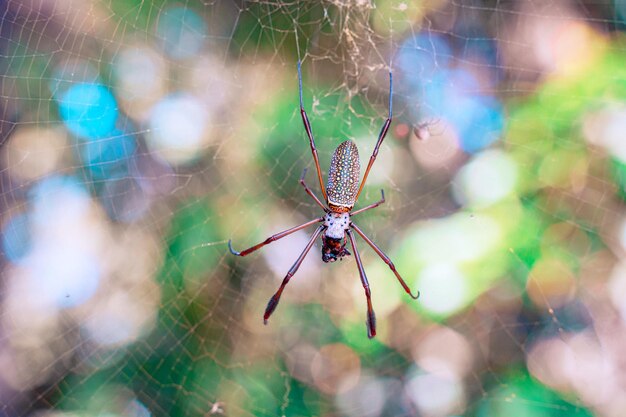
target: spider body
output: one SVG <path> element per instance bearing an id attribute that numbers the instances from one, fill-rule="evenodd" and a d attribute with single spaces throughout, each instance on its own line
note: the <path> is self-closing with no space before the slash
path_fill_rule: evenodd
<path id="1" fill-rule="evenodd" d="M 300 103 L 300 113 L 310 145 L 322 194 L 326 202 L 325 206 L 305 183 L 306 168 L 299 181 L 307 193 L 324 210 L 325 215 L 271 236 L 262 242 L 241 252 L 235 251 L 232 247 L 230 239 L 228 243 L 231 253 L 238 256 L 245 256 L 276 240 L 317 223 L 322 223 L 315 231 L 304 249 L 286 275 L 276 293 L 270 298 L 263 317 L 265 325 L 278 304 L 282 293 L 289 281 L 295 274 L 316 240 L 321 234 L 322 242 L 322 260 L 328 264 L 351 254 L 346 247 L 347 243 L 346 234 L 350 241 L 365 294 L 367 303 L 366 325 L 368 337 L 373 338 L 376 334 L 376 320 L 372 305 L 370 288 L 356 244 L 353 230 L 374 250 L 389 267 L 407 294 L 416 300 L 419 296 L 419 292 L 414 295 L 391 261 L 373 241 L 352 221 L 352 217 L 362 212 L 376 207 L 385 202 L 384 193 L 381 189 L 381 200 L 355 211 L 352 211 L 364 186 L 370 170 L 377 156 L 380 146 L 388 131 L 392 120 L 392 77 L 389 73 L 389 114 L 379 134 L 377 142 L 362 179 L 359 184 L 360 166 L 358 150 L 355 144 L 349 140 L 340 144 L 334 151 L 329 169 L 327 186 L 325 189 L 318 155 L 309 121 L 302 100 L 302 80 L 300 62 L 298 62 L 298 68 Z"/>
<path id="2" fill-rule="evenodd" d="M 347 140 L 339 145 L 334 151 L 329 170 L 327 186 L 327 213 L 324 217 L 324 225 L 325 229 L 322 236 L 322 260 L 327 263 L 335 261 L 351 254 L 346 248 L 346 232 L 350 226 L 350 213 L 355 203 L 359 188 L 360 164 L 358 150 L 354 142 Z"/>

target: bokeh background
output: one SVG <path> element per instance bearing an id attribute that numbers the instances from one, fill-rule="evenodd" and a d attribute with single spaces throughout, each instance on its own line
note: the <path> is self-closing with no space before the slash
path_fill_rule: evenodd
<path id="1" fill-rule="evenodd" d="M 626 417 L 626 93 L 626 1 L 467 1 L 335 0 L 329 1 L 5 0 L 0 3 L 0 416 L 425 416 L 528 417 L 563 416 Z M 268 327 L 261 324 L 264 307 L 313 231 L 303 230 L 243 259 L 227 253 L 228 238 L 241 250 L 279 231 L 320 215 L 320 211 L 297 183 L 303 168 L 309 167 L 308 183 L 319 194 L 308 144 L 299 115 L 296 62 L 303 61 L 304 99 L 325 171 L 334 148 L 346 138 L 357 142 L 365 166 L 386 115 L 389 69 L 394 73 L 394 121 L 358 205 L 370 204 L 384 187 L 388 203 L 357 217 L 361 228 L 388 253 L 411 287 L 422 291 L 418 302 L 408 297 L 376 254 L 359 239 L 378 319 L 378 337 L 366 338 L 365 299 L 352 256 L 337 264 L 322 264 L 318 242 L 288 287 Z"/>

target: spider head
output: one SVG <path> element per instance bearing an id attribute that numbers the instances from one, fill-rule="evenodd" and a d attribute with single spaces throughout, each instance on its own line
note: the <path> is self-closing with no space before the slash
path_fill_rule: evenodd
<path id="1" fill-rule="evenodd" d="M 330 262 L 334 262 L 339 259 L 341 261 L 343 257 L 351 254 L 345 247 L 345 239 L 341 238 L 337 239 L 324 235 L 323 237 L 322 256 L 322 260 L 326 263 Z"/>

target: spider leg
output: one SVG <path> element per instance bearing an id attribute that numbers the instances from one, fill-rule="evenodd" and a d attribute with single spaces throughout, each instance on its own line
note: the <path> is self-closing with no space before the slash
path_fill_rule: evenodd
<path id="1" fill-rule="evenodd" d="M 303 172 L 299 181 L 300 183 L 304 188 L 306 193 L 313 198 L 318 205 L 326 212 L 328 212 L 328 210 L 306 184 L 305 181 L 305 176 L 307 171 L 306 167 L 303 171 Z"/>
<path id="2" fill-rule="evenodd" d="M 267 305 L 264 315 L 264 324 L 266 324 L 269 318 L 276 308 L 278 304 L 283 291 L 285 287 L 297 271 L 316 240 L 320 234 L 325 228 L 323 225 L 318 227 L 302 252 L 286 275 L 277 291 L 270 299 Z"/>
<path id="3" fill-rule="evenodd" d="M 304 110 L 303 103 L 301 64 L 299 60 L 297 65 L 299 84 L 300 111 L 302 119 L 310 144 L 311 149 L 317 172 L 317 174 L 321 189 L 324 199 L 327 200 L 327 196 L 323 181 L 323 179 L 317 150 L 315 144 L 310 123 L 306 111 Z"/>
<path id="4" fill-rule="evenodd" d="M 372 156 L 371 156 L 356 196 L 355 201 L 357 200 L 365 184 L 370 170 L 373 164 L 376 159 L 380 147 L 389 129 L 392 119 L 392 74 L 390 71 L 389 76 L 389 110 L 388 117 L 385 122 L 379 134 L 378 139 L 373 152 Z"/>
<path id="5" fill-rule="evenodd" d="M 367 322 L 366 322 L 368 334 L 368 338 L 373 338 L 376 334 L 376 321 L 375 314 L 373 310 L 371 299 L 371 293 L 368 282 L 357 247 L 356 242 L 351 230 L 347 230 L 346 232 L 349 236 L 359 272 L 361 281 L 364 289 L 367 301 Z"/>
<path id="6" fill-rule="evenodd" d="M 350 216 L 353 216 L 360 213 L 377 207 L 385 202 L 384 190 L 382 188 L 381 190 L 381 198 L 379 201 L 362 208 L 351 213 Z"/>
<path id="7" fill-rule="evenodd" d="M 389 267 L 393 272 L 400 283 L 408 295 L 409 294 L 414 300 L 418 299 L 420 295 L 419 291 L 414 295 L 404 280 L 397 271 L 394 264 L 390 259 L 372 240 L 368 238 L 360 228 L 355 224 L 351 222 L 351 227 L 365 240 L 380 257 Z"/>
<path id="8" fill-rule="evenodd" d="M 321 222 L 325 219 L 322 218 L 317 218 L 302 224 L 278 233 L 271 236 L 262 242 L 249 248 L 245 250 L 240 252 L 236 251 L 232 248 L 231 240 L 228 241 L 229 250 L 233 255 L 240 256 L 245 256 L 274 241 L 278 240 L 295 232 L 316 223 Z"/>

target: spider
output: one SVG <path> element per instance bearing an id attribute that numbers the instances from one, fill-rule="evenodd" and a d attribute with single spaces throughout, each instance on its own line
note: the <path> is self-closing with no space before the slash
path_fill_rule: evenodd
<path id="1" fill-rule="evenodd" d="M 303 172 L 299 182 L 303 186 L 305 191 L 325 213 L 325 215 L 271 236 L 262 242 L 240 252 L 234 250 L 230 239 L 228 243 L 230 252 L 234 255 L 243 257 L 273 242 L 316 223 L 322 223 L 315 231 L 302 252 L 286 275 L 277 291 L 269 300 L 264 315 L 264 323 L 267 324 L 269 318 L 276 309 L 283 291 L 302 263 L 318 237 L 322 234 L 322 260 L 326 263 L 335 261 L 351 254 L 347 247 L 346 235 L 349 237 L 367 302 L 367 317 L 366 324 L 368 337 L 373 338 L 376 334 L 376 321 L 371 299 L 371 291 L 359 253 L 353 231 L 357 233 L 380 257 L 390 268 L 406 292 L 414 299 L 419 299 L 419 291 L 414 295 L 388 256 L 352 221 L 352 216 L 377 207 L 385 202 L 384 192 L 381 188 L 381 200 L 352 212 L 352 210 L 360 195 L 372 166 L 375 161 L 381 145 L 389 129 L 392 119 L 392 74 L 389 72 L 389 111 L 388 116 L 379 134 L 378 139 L 362 179 L 359 186 L 360 166 L 358 150 L 354 142 L 348 140 L 340 144 L 334 151 L 329 168 L 327 187 L 324 186 L 318 155 L 308 117 L 303 105 L 301 65 L 299 61 L 297 65 L 299 85 L 300 111 L 305 130 L 308 137 L 322 194 L 327 204 L 326 207 L 305 183 L 306 168 Z"/>

